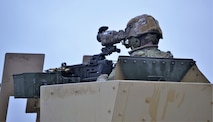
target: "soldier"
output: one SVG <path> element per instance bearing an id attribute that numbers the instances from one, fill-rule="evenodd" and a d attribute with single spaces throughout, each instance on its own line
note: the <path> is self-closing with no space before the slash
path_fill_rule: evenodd
<path id="1" fill-rule="evenodd" d="M 172 58 L 173 56 L 168 50 L 167 52 L 161 51 L 158 48 L 158 46 L 159 40 L 163 38 L 161 29 L 157 20 L 153 17 L 149 15 L 145 14 L 139 16 L 137 16 L 133 18 L 129 21 L 125 30 L 126 37 L 128 40 L 124 44 L 127 48 L 131 48 L 131 51 L 129 52 L 130 56 L 136 56 L 149 57 L 168 58 Z"/>
<path id="2" fill-rule="evenodd" d="M 124 44 L 126 48 L 131 48 L 131 51 L 129 52 L 130 56 L 152 57 L 161 58 L 173 58 L 173 56 L 170 51 L 165 52 L 158 49 L 158 46 L 159 40 L 163 38 L 162 31 L 157 20 L 153 17 L 151 15 L 143 14 L 144 15 L 140 15 L 133 18 L 128 22 L 126 27 L 125 30 L 125 35 L 127 40 L 122 44 Z M 109 77 L 105 74 L 101 75 L 97 80 L 98 81 L 99 80 L 104 81 L 108 79 L 112 80 L 114 78 L 115 70 L 113 70 L 109 76 Z"/>

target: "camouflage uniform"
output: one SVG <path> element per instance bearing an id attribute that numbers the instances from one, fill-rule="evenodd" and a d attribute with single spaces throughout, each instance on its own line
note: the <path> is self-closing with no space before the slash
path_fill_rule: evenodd
<path id="1" fill-rule="evenodd" d="M 158 46 L 148 46 L 150 47 L 145 47 L 137 50 L 133 50 L 129 52 L 130 56 L 134 56 L 149 57 L 164 58 L 172 58 L 173 56 L 170 51 L 165 52 L 158 49 Z"/>

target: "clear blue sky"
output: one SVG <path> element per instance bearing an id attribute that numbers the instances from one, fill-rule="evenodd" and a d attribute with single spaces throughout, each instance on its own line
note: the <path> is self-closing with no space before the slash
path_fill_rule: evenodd
<path id="1" fill-rule="evenodd" d="M 81 63 L 83 55 L 91 55 L 99 53 L 102 45 L 96 41 L 96 35 L 99 27 L 103 25 L 109 26 L 111 30 L 125 29 L 127 23 L 131 18 L 141 14 L 149 14 L 154 16 L 158 20 L 163 31 L 164 39 L 160 41 L 159 48 L 164 51 L 171 51 L 176 58 L 191 58 L 195 60 L 199 68 L 208 79 L 213 83 L 213 47 L 212 49 L 213 41 L 213 5 L 212 0 L 163 0 L 159 1 L 153 0 L 110 0 L 106 1 L 94 0 L 87 1 L 79 0 L 0 0 L 0 40 L 1 44 L 0 53 L 0 74 L 2 74 L 5 53 L 9 52 L 26 53 L 45 53 L 45 59 L 44 70 L 53 67 L 59 67 L 62 62 L 67 62 L 67 64 L 77 64 Z M 26 100 L 11 98 L 8 116 L 8 122 L 21 121 L 35 121 L 35 115 L 27 114 L 24 113 L 25 109 Z M 128 55 L 129 50 L 120 45 L 119 46 L 123 51 L 119 54 L 114 54 L 108 58 L 111 59 L 116 60 L 118 55 Z"/>

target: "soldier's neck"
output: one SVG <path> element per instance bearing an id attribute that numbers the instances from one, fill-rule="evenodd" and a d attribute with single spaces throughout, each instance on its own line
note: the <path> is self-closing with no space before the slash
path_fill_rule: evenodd
<path id="1" fill-rule="evenodd" d="M 133 49 L 130 51 L 129 50 L 129 54 L 130 54 L 138 50 L 141 50 L 151 48 L 158 48 L 158 45 L 152 43 L 148 43 L 144 45 Z"/>

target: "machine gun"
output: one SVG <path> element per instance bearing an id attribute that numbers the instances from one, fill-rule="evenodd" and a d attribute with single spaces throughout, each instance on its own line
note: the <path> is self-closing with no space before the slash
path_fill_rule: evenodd
<path id="1" fill-rule="evenodd" d="M 61 73 L 62 77 L 65 77 L 69 79 L 69 82 L 75 83 L 76 82 L 85 82 L 96 81 L 97 78 L 102 74 L 110 74 L 113 68 L 113 63 L 111 60 L 107 60 L 106 57 L 106 56 L 111 54 L 114 52 L 120 52 L 120 48 L 119 50 L 116 46 L 112 45 L 111 45 L 103 48 L 101 53 L 96 55 L 93 55 L 89 61 L 85 63 L 76 65 L 66 65 L 66 63 L 62 63 L 61 67 L 59 71 Z M 57 69 L 56 72 L 58 72 Z"/>
<path id="2" fill-rule="evenodd" d="M 61 76 L 64 77 L 70 81 L 67 82 L 87 82 L 94 81 L 102 74 L 110 74 L 113 68 L 113 62 L 109 60 L 106 60 L 106 57 L 114 52 L 116 52 L 120 53 L 120 49 L 117 48 L 114 44 L 118 43 L 125 38 L 124 33 L 125 32 L 121 30 L 117 32 L 118 31 L 105 31 L 109 28 L 106 26 L 102 26 L 101 28 L 100 26 L 97 36 L 97 40 L 102 43 L 102 46 L 105 46 L 101 49 L 101 53 L 96 55 L 93 55 L 89 61 L 89 62 L 83 64 L 73 65 L 67 66 L 66 63 L 62 63 L 61 68 L 58 69 L 60 70 L 56 70 L 56 72 L 60 72 Z"/>
<path id="3" fill-rule="evenodd" d="M 119 50 L 114 44 L 118 43 L 122 40 L 125 39 L 123 37 L 124 32 L 122 31 L 117 32 L 115 31 L 105 31 L 109 28 L 105 26 L 104 26 L 99 29 L 97 37 L 97 40 L 102 43 L 103 47 L 100 54 L 93 55 L 88 62 L 80 64 L 74 65 L 66 65 L 68 64 L 62 62 L 61 67 L 52 69 L 54 68 L 49 69 L 44 72 L 26 73 L 19 74 L 15 74 L 13 75 L 14 83 L 14 94 L 15 98 L 36 98 L 40 97 L 40 86 L 45 85 L 59 84 L 72 83 L 87 82 L 96 81 L 97 78 L 102 74 L 110 74 L 113 68 L 113 63 L 111 60 L 107 60 L 106 57 L 114 52 L 120 52 L 120 48 Z"/>

